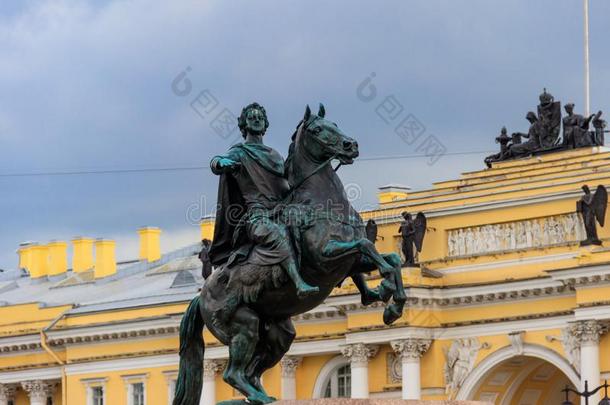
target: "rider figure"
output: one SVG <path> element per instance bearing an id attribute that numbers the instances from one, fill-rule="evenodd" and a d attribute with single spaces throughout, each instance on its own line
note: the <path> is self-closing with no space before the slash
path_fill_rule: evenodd
<path id="1" fill-rule="evenodd" d="M 210 164 L 213 173 L 221 176 L 218 195 L 218 206 L 213 243 L 209 254 L 213 265 L 220 265 L 226 263 L 229 267 L 238 262 L 246 262 L 253 265 L 280 265 L 293 281 L 301 298 L 316 293 L 319 289 L 306 283 L 301 277 L 298 271 L 296 257 L 287 227 L 277 220 L 276 207 L 289 190 L 289 185 L 284 176 L 284 161 L 277 151 L 263 144 L 263 137 L 269 125 L 265 109 L 257 103 L 252 103 L 243 109 L 238 120 L 238 125 L 245 141 L 232 146 L 226 154 L 214 157 Z"/>

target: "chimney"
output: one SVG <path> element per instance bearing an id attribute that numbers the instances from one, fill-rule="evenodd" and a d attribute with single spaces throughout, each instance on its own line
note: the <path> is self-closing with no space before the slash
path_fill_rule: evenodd
<path id="1" fill-rule="evenodd" d="M 160 238 L 161 230 L 156 227 L 141 227 L 138 231 L 140 242 L 139 259 L 143 261 L 153 262 L 158 260 L 161 258 L 160 243 Z"/>
<path id="2" fill-rule="evenodd" d="M 39 279 L 48 275 L 49 265 L 48 248 L 47 246 L 35 244 L 30 247 L 31 251 L 30 265 L 28 269 L 32 279 Z"/>
<path id="3" fill-rule="evenodd" d="M 97 279 L 110 276 L 116 273 L 115 244 L 115 240 L 101 239 L 97 239 L 95 242 L 95 253 L 94 276 Z"/>
<path id="4" fill-rule="evenodd" d="M 33 242 L 24 242 L 19 245 L 17 252 L 19 256 L 19 268 L 29 270 L 31 266 L 32 260 L 32 247 L 37 244 Z"/>
<path id="5" fill-rule="evenodd" d="M 394 185 L 390 184 L 390 185 L 383 186 L 378 188 L 378 199 L 380 204 L 384 204 L 394 202 L 394 201 L 406 199 L 410 188 L 406 186 L 398 185 Z"/>
<path id="6" fill-rule="evenodd" d="M 67 243 L 62 241 L 52 241 L 47 244 L 49 261 L 48 276 L 58 276 L 66 273 L 67 269 Z"/>
<path id="7" fill-rule="evenodd" d="M 94 267 L 93 254 L 93 239 L 85 237 L 75 237 L 72 241 L 73 249 L 72 264 L 72 268 L 73 272 L 78 273 L 86 271 L 91 269 Z"/>
<path id="8" fill-rule="evenodd" d="M 201 240 L 206 239 L 212 241 L 214 236 L 215 216 L 210 215 L 202 218 L 200 223 L 201 235 Z"/>

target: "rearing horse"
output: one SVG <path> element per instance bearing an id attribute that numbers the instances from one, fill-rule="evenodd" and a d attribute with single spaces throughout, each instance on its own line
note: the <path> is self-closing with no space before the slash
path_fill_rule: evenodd
<path id="1" fill-rule="evenodd" d="M 401 276 L 401 259 L 396 253 L 380 254 L 366 236 L 362 219 L 349 202 L 342 183 L 330 164 L 335 158 L 342 164 L 351 164 L 358 155 L 358 145 L 355 140 L 343 134 L 336 124 L 326 120 L 322 104 L 317 115 L 312 114 L 308 106 L 294 136 L 286 163 L 286 170 L 289 181 L 293 187 L 283 210 L 283 220 L 291 226 L 300 260 L 300 273 L 306 282 L 319 288 L 319 293 L 299 299 L 294 285 L 279 266 L 255 266 L 247 263 L 219 267 L 206 281 L 199 296 L 192 300 L 182 320 L 180 328 L 180 368 L 173 405 L 198 405 L 201 393 L 204 344 L 201 335 L 204 324 L 219 341 L 229 347 L 229 362 L 223 376 L 225 381 L 245 395 L 250 403 L 263 404 L 276 401 L 265 392 L 259 380 L 263 372 L 277 364 L 288 350 L 296 334 L 290 317 L 309 311 L 322 303 L 345 278 L 352 277 L 361 293 L 363 304 L 394 299 L 384 310 L 384 322 L 389 325 L 401 316 L 406 299 Z M 378 268 L 383 279 L 378 289 L 369 290 L 361 274 Z"/>

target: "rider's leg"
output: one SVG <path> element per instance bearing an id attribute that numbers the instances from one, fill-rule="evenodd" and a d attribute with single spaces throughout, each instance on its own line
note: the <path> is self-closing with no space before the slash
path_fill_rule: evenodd
<path id="1" fill-rule="evenodd" d="M 302 278 L 298 271 L 294 253 L 288 232 L 285 226 L 280 225 L 267 218 L 263 217 L 257 219 L 253 219 L 248 228 L 249 237 L 266 258 L 270 258 L 280 265 L 294 283 L 297 289 L 297 293 L 299 297 L 305 297 L 318 292 L 319 288 L 307 284 Z M 269 259 L 265 259 L 268 263 L 259 263 L 263 265 L 269 264 Z"/>
<path id="2" fill-rule="evenodd" d="M 296 262 L 292 257 L 289 257 L 279 264 L 286 272 L 294 283 L 296 287 L 298 296 L 303 298 L 316 293 L 319 292 L 319 288 L 308 284 L 303 280 L 297 269 Z"/>

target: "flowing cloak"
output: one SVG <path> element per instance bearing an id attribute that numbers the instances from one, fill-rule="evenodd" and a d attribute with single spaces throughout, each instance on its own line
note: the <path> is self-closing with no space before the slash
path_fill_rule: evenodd
<path id="1" fill-rule="evenodd" d="M 245 241 L 241 240 L 233 241 L 235 231 L 240 220 L 247 211 L 247 205 L 243 195 L 233 174 L 229 173 L 222 173 L 219 180 L 218 199 L 213 241 L 209 253 L 212 265 L 219 266 L 228 261 L 234 249 L 240 247 Z M 257 185 L 259 190 L 268 190 L 266 194 L 270 199 L 263 202 L 263 206 L 279 202 L 280 192 L 288 192 L 288 182 L 279 180 L 274 177 L 284 178 L 284 160 L 275 150 L 262 144 L 241 143 L 232 146 L 226 156 L 242 164 L 240 171 L 245 171 L 253 183 Z M 285 190 L 278 190 L 278 184 L 282 186 L 285 182 Z M 274 201 L 275 196 L 278 200 Z"/>

